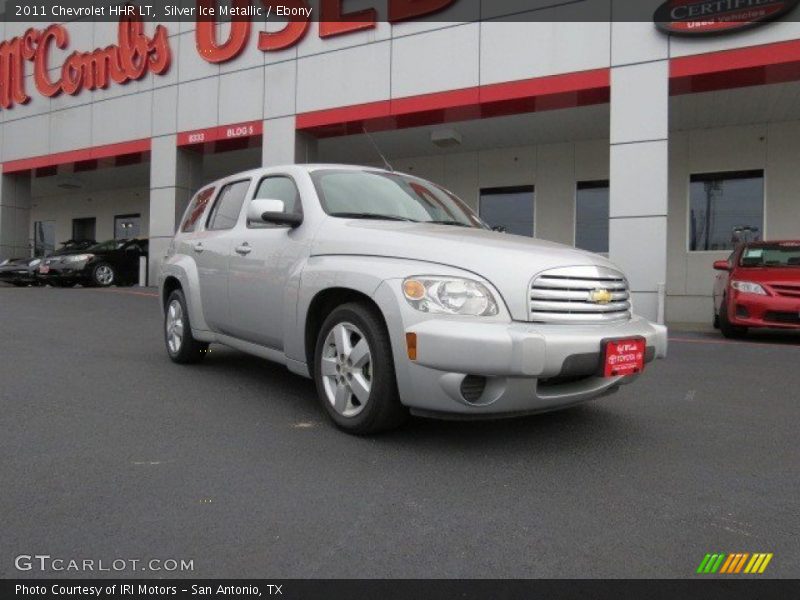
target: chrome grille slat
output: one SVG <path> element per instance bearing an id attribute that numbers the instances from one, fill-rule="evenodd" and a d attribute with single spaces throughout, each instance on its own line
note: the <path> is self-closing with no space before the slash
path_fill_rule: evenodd
<path id="1" fill-rule="evenodd" d="M 529 300 L 529 313 L 531 321 L 545 323 L 603 323 L 629 320 L 631 316 L 630 294 L 627 281 L 622 274 L 610 268 L 593 266 L 556 268 L 539 274 L 531 285 Z M 592 293 L 601 290 L 608 292 L 608 303 L 596 302 L 592 297 Z"/>
<path id="2" fill-rule="evenodd" d="M 569 300 L 581 302 L 586 301 L 588 290 L 563 290 L 552 288 L 537 288 L 531 290 L 531 300 L 560 300 L 564 301 Z M 612 292 L 612 301 L 628 300 L 629 296 L 627 291 Z"/>
<path id="3" fill-rule="evenodd" d="M 549 302 L 537 301 L 532 301 L 530 305 L 533 312 L 556 312 L 605 313 L 625 311 L 629 310 L 631 304 L 627 301 L 600 305 L 592 302 L 581 302 L 569 301 L 563 302 L 553 301 Z"/>
<path id="4" fill-rule="evenodd" d="M 599 288 L 605 288 L 611 290 L 624 290 L 628 288 L 624 281 L 606 279 L 556 278 L 544 276 L 540 276 L 536 282 L 537 288 L 567 289 L 582 290 L 590 291 Z"/>

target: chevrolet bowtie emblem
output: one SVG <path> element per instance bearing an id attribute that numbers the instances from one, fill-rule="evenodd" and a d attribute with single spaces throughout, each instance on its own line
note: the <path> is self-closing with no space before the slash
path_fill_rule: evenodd
<path id="1" fill-rule="evenodd" d="M 611 302 L 613 298 L 612 294 L 609 290 L 603 289 L 597 289 L 592 291 L 589 295 L 592 302 L 599 304 L 607 304 Z"/>

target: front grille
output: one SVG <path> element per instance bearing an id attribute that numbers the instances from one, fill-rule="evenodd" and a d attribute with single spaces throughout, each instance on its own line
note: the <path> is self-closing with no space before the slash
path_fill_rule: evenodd
<path id="1" fill-rule="evenodd" d="M 603 323 L 629 320 L 631 316 L 630 297 L 627 280 L 620 272 L 606 267 L 586 266 L 558 268 L 543 272 L 536 277 L 531 286 L 530 301 L 530 320 L 539 323 Z"/>
<path id="2" fill-rule="evenodd" d="M 790 285 L 782 284 L 780 285 L 771 285 L 772 289 L 778 294 L 782 296 L 795 297 L 800 297 L 800 285 Z"/>
<path id="3" fill-rule="evenodd" d="M 769 311 L 764 314 L 764 321 L 785 324 L 796 324 L 800 325 L 800 312 L 789 312 Z"/>

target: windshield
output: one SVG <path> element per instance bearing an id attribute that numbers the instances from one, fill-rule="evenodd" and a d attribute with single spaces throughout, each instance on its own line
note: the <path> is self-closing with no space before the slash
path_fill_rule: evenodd
<path id="1" fill-rule="evenodd" d="M 748 246 L 743 251 L 739 266 L 746 267 L 800 267 L 800 242 L 785 242 L 781 243 L 753 246 Z"/>
<path id="2" fill-rule="evenodd" d="M 122 247 L 128 240 L 110 240 L 94 245 L 87 249 L 87 252 L 99 252 L 110 251 L 118 249 Z"/>
<path id="3" fill-rule="evenodd" d="M 323 208 L 328 215 L 344 218 L 378 219 L 436 223 L 475 228 L 486 228 L 485 224 L 457 197 L 436 185 L 419 179 L 398 174 L 380 171 L 336 170 L 320 170 L 311 174 Z"/>

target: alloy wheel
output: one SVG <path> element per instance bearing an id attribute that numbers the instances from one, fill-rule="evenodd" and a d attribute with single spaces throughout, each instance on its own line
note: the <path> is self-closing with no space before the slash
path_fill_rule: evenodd
<path id="1" fill-rule="evenodd" d="M 322 381 L 326 397 L 337 413 L 348 418 L 354 417 L 361 413 L 368 403 L 372 386 L 372 359 L 370 346 L 365 336 L 359 328 L 348 322 L 336 323 L 326 337 L 320 365 Z"/>
<path id="2" fill-rule="evenodd" d="M 96 268 L 95 272 L 95 276 L 97 281 L 100 285 L 106 286 L 110 285 L 113 281 L 114 277 L 114 273 L 111 267 L 107 265 L 101 265 Z"/>
<path id="3" fill-rule="evenodd" d="M 180 351 L 183 341 L 184 326 L 183 313 L 183 309 L 179 300 L 175 299 L 170 303 L 167 311 L 166 326 L 166 332 L 167 342 L 169 349 L 172 354 L 176 354 Z"/>

